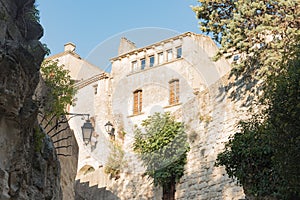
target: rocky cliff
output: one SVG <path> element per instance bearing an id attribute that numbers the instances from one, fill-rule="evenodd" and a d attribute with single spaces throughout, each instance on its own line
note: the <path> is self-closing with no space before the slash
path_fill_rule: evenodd
<path id="1" fill-rule="evenodd" d="M 39 71 L 40 65 L 45 55 L 45 51 L 39 40 L 43 34 L 43 30 L 36 18 L 34 6 L 34 0 L 0 0 L 0 199 L 18 200 L 27 199 L 61 199 L 61 193 L 59 181 L 60 168 L 53 144 L 48 137 L 43 138 L 37 124 L 37 107 L 31 98 L 39 81 Z"/>

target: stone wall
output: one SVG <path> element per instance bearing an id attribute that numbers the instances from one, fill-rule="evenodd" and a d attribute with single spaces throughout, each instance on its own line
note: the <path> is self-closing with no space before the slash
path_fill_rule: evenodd
<path id="1" fill-rule="evenodd" d="M 240 99 L 234 99 L 230 97 L 232 93 L 236 93 L 237 87 L 229 83 L 227 75 L 204 91 L 200 93 L 194 99 L 182 106 L 182 121 L 186 124 L 187 128 L 188 138 L 191 148 L 188 154 L 188 161 L 185 167 L 186 171 L 184 175 L 177 186 L 176 199 L 180 200 L 189 199 L 207 199 L 214 200 L 244 199 L 243 190 L 231 179 L 227 175 L 223 167 L 214 167 L 217 156 L 223 149 L 225 143 L 230 135 L 234 134 L 236 130 L 236 125 L 240 119 L 245 117 L 247 109 L 244 105 L 247 100 L 247 94 Z"/>
<path id="2" fill-rule="evenodd" d="M 78 155 L 79 150 L 78 145 L 76 139 L 74 135 L 74 131 L 70 129 L 68 124 L 67 123 L 65 124 L 61 124 L 60 128 L 51 134 L 51 135 L 61 130 L 64 130 L 57 135 L 52 138 L 57 153 L 61 168 L 60 179 L 60 184 L 62 189 L 63 199 L 66 200 L 71 200 L 75 198 L 75 185 L 74 181 L 77 173 Z"/>
<path id="3" fill-rule="evenodd" d="M 0 96 L 0 200 L 54 199 L 61 199 L 61 193 L 59 181 L 60 168 L 53 144 L 49 137 L 39 138 L 40 130 L 37 123 L 37 107 L 32 99 L 32 96 L 39 81 L 39 68 L 45 54 L 45 50 L 39 40 L 43 34 L 43 29 L 37 21 L 33 14 L 34 6 L 34 0 L 0 0 Z"/>
<path id="4" fill-rule="evenodd" d="M 214 167 L 217 154 L 223 150 L 225 143 L 230 135 L 234 134 L 237 129 L 236 125 L 240 119 L 247 119 L 248 104 L 253 100 L 249 97 L 253 94 L 245 89 L 249 86 L 239 84 L 238 81 L 231 79 L 227 75 L 208 88 L 198 94 L 174 113 L 177 119 L 182 121 L 186 124 L 189 144 L 191 148 L 188 154 L 188 160 L 185 169 L 184 175 L 176 186 L 176 191 L 175 198 L 178 200 L 237 200 L 246 199 L 243 190 L 235 181 L 228 177 L 223 167 Z M 94 194 L 103 194 L 98 192 L 109 190 L 115 195 L 112 199 L 120 199 L 124 200 L 129 199 L 144 200 L 148 199 L 159 200 L 162 196 L 161 188 L 155 188 L 152 183 L 152 179 L 143 175 L 143 171 L 130 168 L 125 165 L 118 179 L 113 178 L 108 180 L 105 186 L 102 184 L 92 183 Z M 96 178 L 103 179 L 104 175 L 98 175 L 97 170 L 88 175 Z M 84 193 L 88 193 L 89 189 L 88 184 L 89 184 L 87 177 L 85 185 Z M 139 162 L 131 160 L 125 160 L 125 162 Z M 136 163 L 137 167 L 140 164 Z M 87 197 L 85 199 L 92 199 Z"/>
<path id="5" fill-rule="evenodd" d="M 99 93 L 95 97 L 96 130 L 100 133 L 106 133 L 101 130 L 106 119 L 112 119 L 117 133 L 121 130 L 126 132 L 124 139 L 118 138 L 118 133 L 115 140 L 121 144 L 125 153 L 120 176 L 116 179 L 112 177 L 104 186 L 102 180 L 106 179 L 105 174 L 99 174 L 100 166 L 95 166 L 85 160 L 87 167 L 93 166 L 95 170 L 87 175 L 79 178 L 83 182 L 88 182 L 90 187 L 98 184 L 98 189 L 105 187 L 115 195 L 116 199 L 161 199 L 162 195 L 161 188 L 155 188 L 152 179 L 144 175 L 144 169 L 133 150 L 132 145 L 134 137 L 133 127 L 155 111 L 171 111 L 175 116 L 177 120 L 185 123 L 187 129 L 188 139 L 191 148 L 188 154 L 188 162 L 185 167 L 185 173 L 176 187 L 176 199 L 183 200 L 187 199 L 196 200 L 226 199 L 239 200 L 244 198 L 243 189 L 227 176 L 224 168 L 214 166 L 217 156 L 223 149 L 225 143 L 230 135 L 235 133 L 238 121 L 246 115 L 251 95 L 243 90 L 248 87 L 243 84 L 243 80 L 232 80 L 226 75 L 220 79 L 230 68 L 229 63 L 223 59 L 217 62 L 211 62 L 210 58 L 215 52 L 217 48 L 207 37 L 195 36 L 194 40 L 190 38 L 173 41 L 169 44 L 163 43 L 165 50 L 182 44 L 183 52 L 182 58 L 176 58 L 170 62 L 146 68 L 142 71 L 130 72 L 131 61 L 137 58 L 137 53 L 114 60 L 111 84 L 112 91 L 106 91 L 103 87 L 107 84 L 99 83 Z M 175 78 L 180 79 L 180 103 L 169 106 L 168 99 L 169 90 L 168 81 Z M 143 112 L 139 115 L 132 115 L 132 92 L 138 88 L 143 90 Z M 99 142 L 97 147 L 103 154 L 107 148 L 101 148 L 105 142 Z M 153 53 L 153 48 L 149 48 L 149 55 Z M 144 50 L 140 56 L 144 57 Z M 113 116 L 107 116 L 108 112 Z M 101 156 L 99 160 L 105 157 Z"/>
<path id="6" fill-rule="evenodd" d="M 223 150 L 225 143 L 230 135 L 234 134 L 236 130 L 236 125 L 240 119 L 245 118 L 248 108 L 249 96 L 246 92 L 244 95 L 237 97 L 237 94 L 242 93 L 237 89 L 238 85 L 234 84 L 234 80 L 229 80 L 228 74 L 221 79 L 183 105 L 181 108 L 174 112 L 177 119 L 182 121 L 186 124 L 189 144 L 191 148 L 189 152 L 184 175 L 176 187 L 175 199 L 180 200 L 230 200 L 239 200 L 245 198 L 242 188 L 237 185 L 237 183 L 228 177 L 223 167 L 214 167 L 217 154 Z M 115 187 L 111 184 L 109 188 L 116 191 L 120 199 L 152 199 L 156 200 L 161 199 L 161 193 L 158 188 L 154 193 L 154 187 L 150 178 L 145 179 L 142 175 L 142 173 L 132 173 L 122 174 L 120 180 L 115 181 Z M 135 187 L 122 187 L 124 182 L 135 182 Z M 130 194 L 124 191 L 131 190 Z M 127 196 L 130 195 L 136 194 L 133 196 Z"/>

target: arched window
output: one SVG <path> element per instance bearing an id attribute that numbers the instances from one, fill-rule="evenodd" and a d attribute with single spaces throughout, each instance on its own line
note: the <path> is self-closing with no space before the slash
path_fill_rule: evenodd
<path id="1" fill-rule="evenodd" d="M 178 79 L 174 79 L 169 82 L 169 104 L 171 105 L 179 103 L 179 81 Z"/>
<path id="2" fill-rule="evenodd" d="M 136 114 L 140 114 L 142 110 L 142 90 L 136 90 L 135 92 L 134 90 L 133 97 L 133 112 L 134 116 Z"/>

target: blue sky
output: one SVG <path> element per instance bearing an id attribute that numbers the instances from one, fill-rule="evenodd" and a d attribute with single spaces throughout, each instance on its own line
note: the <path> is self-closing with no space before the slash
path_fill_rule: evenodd
<path id="1" fill-rule="evenodd" d="M 55 54 L 63 51 L 63 45 L 68 42 L 72 42 L 77 45 L 76 52 L 84 58 L 88 57 L 91 51 L 112 36 L 120 38 L 120 33 L 136 29 L 141 29 L 144 27 L 155 27 L 167 30 L 173 30 L 180 33 L 190 31 L 200 33 L 198 26 L 198 22 L 193 11 L 189 6 L 197 4 L 197 0 L 153 0 L 149 1 L 141 0 L 119 0 L 111 1 L 107 0 L 103 1 L 97 0 L 37 0 L 36 3 L 40 11 L 41 23 L 44 29 L 44 34 L 42 42 L 47 44 L 50 49 L 52 54 Z M 146 43 L 137 43 L 138 46 L 148 44 Z M 130 40 L 136 42 L 134 36 Z M 147 40 L 148 36 L 144 36 L 144 39 Z M 156 39 L 160 40 L 161 38 Z"/>

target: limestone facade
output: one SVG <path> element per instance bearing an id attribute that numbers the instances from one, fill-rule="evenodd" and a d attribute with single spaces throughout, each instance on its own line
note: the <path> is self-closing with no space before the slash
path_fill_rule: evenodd
<path id="1" fill-rule="evenodd" d="M 90 186 L 98 185 L 99 188 L 105 188 L 115 195 L 113 199 L 161 199 L 161 189 L 154 187 L 150 179 L 144 176 L 144 169 L 133 150 L 132 145 L 134 138 L 133 130 L 135 125 L 139 125 L 148 116 L 156 112 L 170 112 L 174 114 L 176 119 L 186 124 L 188 137 L 191 148 L 188 157 L 185 174 L 176 187 L 176 199 L 244 199 L 243 191 L 235 182 L 228 178 L 223 168 L 214 167 L 216 156 L 222 150 L 229 135 L 234 133 L 236 124 L 243 110 L 241 101 L 234 101 L 229 99 L 226 74 L 230 71 L 230 63 L 223 58 L 216 62 L 211 61 L 218 48 L 209 37 L 189 32 L 138 49 L 130 40 L 122 38 L 118 56 L 111 58 L 112 69 L 110 73 L 104 72 L 94 66 L 88 64 L 75 53 L 75 45 L 67 43 L 65 52 L 55 55 L 51 59 L 57 59 L 71 71 L 71 76 L 79 82 L 75 85 L 78 89 L 76 106 L 70 108 L 70 112 L 79 113 L 89 113 L 95 129 L 92 139 L 92 144 L 85 145 L 82 140 L 81 127 L 84 121 L 79 118 L 70 119 L 70 125 L 74 132 L 79 146 L 79 157 L 77 178 L 84 182 L 89 182 Z M 110 153 L 112 142 L 104 127 L 107 121 L 111 121 L 115 129 L 115 142 L 121 145 L 124 152 L 123 163 L 120 175 L 117 179 L 110 178 L 104 171 Z"/>

